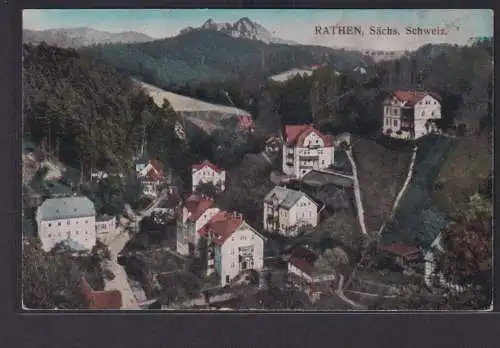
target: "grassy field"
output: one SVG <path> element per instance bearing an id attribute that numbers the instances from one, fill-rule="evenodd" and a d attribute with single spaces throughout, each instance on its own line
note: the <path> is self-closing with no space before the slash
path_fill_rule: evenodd
<path id="1" fill-rule="evenodd" d="M 492 147 L 489 143 L 486 135 L 479 136 L 469 136 L 458 138 L 456 144 L 449 154 L 440 171 L 432 197 L 438 207 L 448 213 L 453 213 L 458 209 L 462 209 L 466 206 L 468 197 L 478 191 L 478 187 L 487 179 L 492 169 Z"/>
<path id="2" fill-rule="evenodd" d="M 389 244 L 397 242 L 419 246 L 425 249 L 429 246 L 438 234 L 444 227 L 446 223 L 446 214 L 436 206 L 431 196 L 434 188 L 435 182 L 448 155 L 453 148 L 455 140 L 447 137 L 430 135 L 423 139 L 420 143 L 415 162 L 415 167 L 413 177 L 404 195 L 393 220 L 387 224 L 382 234 L 382 244 Z"/>
<path id="3" fill-rule="evenodd" d="M 365 222 L 368 233 L 376 233 L 388 217 L 391 211 L 395 200 L 406 178 L 411 156 L 411 152 L 407 150 L 397 150 L 382 146 L 374 140 L 363 138 L 358 138 L 354 140 L 353 152 L 358 169 L 358 174 L 365 216 Z"/>

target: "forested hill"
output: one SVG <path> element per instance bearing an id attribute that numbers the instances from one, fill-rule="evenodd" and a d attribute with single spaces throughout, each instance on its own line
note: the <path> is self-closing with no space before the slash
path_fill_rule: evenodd
<path id="1" fill-rule="evenodd" d="M 487 125 L 491 126 L 493 93 L 493 61 L 492 38 L 480 40 L 469 46 L 447 45 L 425 45 L 410 55 L 394 61 L 380 62 L 377 66 L 377 72 L 380 78 L 380 86 L 384 88 L 399 89 L 416 89 L 433 91 L 441 96 L 445 119 L 458 123 L 464 123 L 472 127 Z"/>
<path id="2" fill-rule="evenodd" d="M 316 46 L 305 46 L 278 44 L 267 44 L 259 41 L 240 38 L 234 38 L 224 33 L 210 30 L 205 31 L 193 31 L 170 38 L 143 43 L 125 44 L 105 44 L 82 49 L 82 51 L 95 57 L 103 59 L 120 71 L 139 78 L 144 81 L 165 89 L 187 85 L 196 85 L 203 82 L 217 82 L 237 79 L 243 75 L 262 79 L 291 68 L 298 67 L 326 62 L 339 71 L 351 70 L 358 65 L 366 65 L 372 60 L 358 52 L 351 52 Z"/>
<path id="3" fill-rule="evenodd" d="M 93 168 L 121 169 L 131 163 L 132 157 L 136 155 L 143 137 L 155 138 L 153 132 L 161 132 L 163 136 L 158 141 L 163 143 L 147 143 L 153 152 L 162 153 L 165 146 L 175 150 L 170 152 L 184 156 L 181 150 L 183 144 L 175 139 L 173 127 L 177 116 L 167 104 L 160 109 L 151 98 L 136 88 L 130 78 L 121 75 L 113 68 L 84 56 L 72 49 L 63 49 L 42 44 L 38 46 L 23 45 L 23 114 L 25 135 L 30 135 L 35 142 L 58 156 L 64 162 L 88 174 Z"/>
<path id="4" fill-rule="evenodd" d="M 392 61 L 384 61 L 371 65 L 367 74 L 361 79 L 342 79 L 326 69 L 318 69 L 311 77 L 295 78 L 280 86 L 269 86 L 264 90 L 269 104 L 277 105 L 276 109 L 282 123 L 288 124 L 313 122 L 317 124 L 323 123 L 332 131 L 345 131 L 367 133 L 380 132 L 383 115 L 382 102 L 387 95 L 397 89 L 420 90 L 432 91 L 440 95 L 443 112 L 444 124 L 464 124 L 471 130 L 491 130 L 492 122 L 493 76 L 493 66 L 492 43 L 491 39 L 477 42 L 469 46 L 445 45 L 426 45 L 406 56 Z M 265 113 L 264 108 L 259 111 L 266 119 L 274 116 L 274 109 Z"/>

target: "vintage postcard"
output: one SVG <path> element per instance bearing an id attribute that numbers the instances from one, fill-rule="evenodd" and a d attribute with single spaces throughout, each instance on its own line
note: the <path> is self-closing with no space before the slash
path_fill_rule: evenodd
<path id="1" fill-rule="evenodd" d="M 23 134 L 22 173 L 23 191 L 22 302 L 24 310 L 259 310 L 263 311 L 488 310 L 492 308 L 492 198 L 493 12 L 488 10 L 103 10 L 23 10 Z"/>

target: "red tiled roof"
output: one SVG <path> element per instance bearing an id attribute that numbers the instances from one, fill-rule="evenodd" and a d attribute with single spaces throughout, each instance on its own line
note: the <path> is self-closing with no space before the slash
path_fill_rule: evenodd
<path id="1" fill-rule="evenodd" d="M 154 169 L 160 173 L 163 173 L 163 164 L 157 159 L 151 159 L 149 163 L 153 166 Z"/>
<path id="2" fill-rule="evenodd" d="M 90 286 L 84 277 L 82 277 L 81 284 L 81 289 L 83 293 L 89 304 L 89 309 L 121 309 L 123 304 L 122 295 L 119 290 L 101 291 L 94 291 Z"/>
<path id="3" fill-rule="evenodd" d="M 384 251 L 389 252 L 399 256 L 405 256 L 414 253 L 421 251 L 419 249 L 413 246 L 408 245 L 400 243 L 395 243 L 382 247 L 383 252 Z"/>
<path id="4" fill-rule="evenodd" d="M 399 91 L 394 92 L 393 96 L 402 101 L 407 103 L 408 106 L 412 106 L 414 105 L 424 98 L 425 96 L 430 95 L 434 97 L 435 98 L 439 99 L 439 96 L 438 96 L 433 93 L 424 92 L 410 91 L 403 91 L 399 90 Z"/>
<path id="5" fill-rule="evenodd" d="M 311 275 L 312 273 L 314 263 L 300 257 L 296 257 L 292 256 L 289 261 L 289 262 L 300 270 L 308 275 Z"/>
<path id="6" fill-rule="evenodd" d="M 203 235 L 207 235 L 212 232 L 215 236 L 214 243 L 218 245 L 222 245 L 235 231 L 243 222 L 243 218 L 241 214 L 237 214 L 225 211 L 222 211 L 217 214 L 202 228 L 198 232 Z"/>
<path id="7" fill-rule="evenodd" d="M 219 173 L 225 171 L 207 160 L 206 160 L 202 162 L 202 163 L 193 165 L 192 168 L 196 170 L 199 170 L 207 166 Z"/>
<path id="8" fill-rule="evenodd" d="M 152 181 L 158 181 L 162 179 L 162 174 L 153 167 L 148 170 L 147 175 Z"/>
<path id="9" fill-rule="evenodd" d="M 316 129 L 311 125 L 287 125 L 285 127 L 286 141 L 288 145 L 299 145 L 299 146 L 303 145 L 304 140 L 309 134 L 313 132 L 321 138 L 324 142 L 326 147 L 333 146 L 332 137 L 323 134 Z"/>
<path id="10" fill-rule="evenodd" d="M 189 220 L 196 221 L 206 210 L 215 206 L 215 202 L 211 198 L 196 194 L 193 194 L 187 198 L 184 205 L 190 214 L 188 217 Z"/>

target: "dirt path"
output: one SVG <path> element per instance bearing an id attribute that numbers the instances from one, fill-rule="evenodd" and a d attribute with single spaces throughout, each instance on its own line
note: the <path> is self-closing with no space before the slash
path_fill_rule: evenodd
<path id="1" fill-rule="evenodd" d="M 351 149 L 345 150 L 352 167 L 353 175 L 352 174 L 354 193 L 355 199 L 359 224 L 363 235 L 368 236 L 365 223 L 364 214 L 364 210 L 361 197 L 361 193 L 359 184 L 357 168 Z"/>

